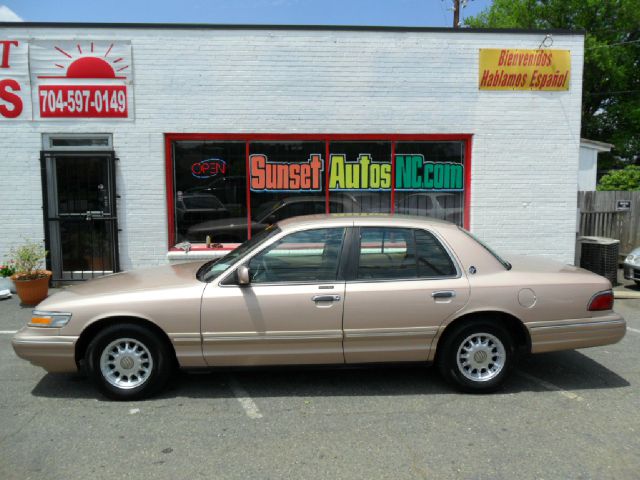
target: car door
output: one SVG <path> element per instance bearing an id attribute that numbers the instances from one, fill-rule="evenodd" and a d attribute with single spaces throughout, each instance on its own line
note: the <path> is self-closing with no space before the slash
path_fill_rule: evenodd
<path id="1" fill-rule="evenodd" d="M 422 229 L 361 226 L 354 236 L 355 250 L 346 287 L 343 325 L 344 331 L 344 353 L 346 363 L 398 361 L 428 361 L 432 341 L 441 323 L 465 305 L 469 296 L 468 282 L 453 258 L 434 233 Z"/>
<path id="2" fill-rule="evenodd" d="M 284 236 L 253 256 L 245 264 L 249 267 L 250 284 L 238 286 L 233 272 L 217 284 L 209 284 L 202 295 L 201 324 L 204 358 L 209 365 L 326 364 L 343 363 L 342 340 L 342 322 L 345 282 L 341 273 L 340 262 L 346 227 L 334 227 L 298 231 Z"/>

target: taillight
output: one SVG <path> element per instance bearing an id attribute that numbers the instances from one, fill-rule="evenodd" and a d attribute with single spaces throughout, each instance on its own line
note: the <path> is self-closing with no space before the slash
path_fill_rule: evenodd
<path id="1" fill-rule="evenodd" d="M 596 294 L 592 297 L 589 303 L 588 310 L 591 311 L 595 311 L 610 310 L 613 308 L 614 300 L 613 292 L 611 290 L 607 290 Z"/>

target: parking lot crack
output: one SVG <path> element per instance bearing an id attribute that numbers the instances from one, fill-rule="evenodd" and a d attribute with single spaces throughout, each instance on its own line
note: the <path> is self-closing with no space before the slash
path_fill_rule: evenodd
<path id="1" fill-rule="evenodd" d="M 31 423 L 32 423 L 35 418 L 39 415 L 39 412 L 36 412 L 25 422 L 16 430 L 0 438 L 0 445 L 1 445 L 8 439 L 18 434 Z"/>

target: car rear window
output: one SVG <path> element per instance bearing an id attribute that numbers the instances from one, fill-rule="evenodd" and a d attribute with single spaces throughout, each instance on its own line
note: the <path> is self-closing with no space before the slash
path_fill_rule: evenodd
<path id="1" fill-rule="evenodd" d="M 427 277 L 450 276 L 456 275 L 456 269 L 450 256 L 440 242 L 429 232 L 422 230 L 415 230 L 416 252 L 417 252 L 418 274 L 419 277 Z"/>
<path id="2" fill-rule="evenodd" d="M 360 230 L 360 250 L 357 276 L 359 280 L 431 278 L 456 276 L 457 272 L 455 265 L 446 250 L 433 234 L 424 230 L 403 228 L 366 227 Z"/>

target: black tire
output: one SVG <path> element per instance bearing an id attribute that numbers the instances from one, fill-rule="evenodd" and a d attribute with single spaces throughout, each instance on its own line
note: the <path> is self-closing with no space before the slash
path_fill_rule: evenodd
<path id="1" fill-rule="evenodd" d="M 86 361 L 88 373 L 99 390 L 105 396 L 114 400 L 138 400 L 149 397 L 158 392 L 165 386 L 172 372 L 174 363 L 172 353 L 164 340 L 151 330 L 142 326 L 131 323 L 122 323 L 109 326 L 100 331 L 87 346 Z M 100 362 L 105 353 L 105 366 Z M 127 370 L 126 368 L 130 363 L 134 364 Z M 107 364 L 109 360 L 113 360 L 112 364 Z M 123 372 L 119 371 L 120 367 L 124 368 Z M 109 352 L 105 350 L 111 345 Z M 106 375 L 101 367 L 105 367 Z"/>
<path id="2" fill-rule="evenodd" d="M 495 391 L 501 387 L 508 375 L 514 361 L 515 352 L 513 339 L 507 330 L 495 322 L 479 319 L 456 326 L 453 331 L 449 332 L 438 347 L 437 356 L 437 364 L 441 374 L 447 381 L 463 392 L 476 393 L 487 393 Z M 464 361 L 461 356 L 461 361 L 467 364 L 459 363 L 457 358 L 459 349 L 463 354 L 467 351 L 473 351 L 472 348 L 478 348 L 482 353 L 477 357 L 468 353 L 470 360 Z M 474 347 L 466 341 L 470 338 L 481 340 L 484 333 L 487 345 Z M 478 379 L 468 378 L 484 374 L 486 379 Z M 494 342 L 491 337 L 498 340 L 502 346 L 501 350 L 498 343 Z M 502 357 L 501 368 L 497 365 Z M 476 357 L 482 362 L 476 364 Z M 485 364 L 484 372 L 480 367 Z M 463 343 L 465 347 L 461 350 Z"/>

